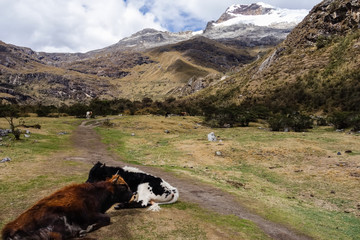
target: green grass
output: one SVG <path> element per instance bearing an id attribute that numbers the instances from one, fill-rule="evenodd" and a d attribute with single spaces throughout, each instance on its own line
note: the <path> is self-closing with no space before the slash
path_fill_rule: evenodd
<path id="1" fill-rule="evenodd" d="M 137 160 L 141 154 L 141 151 L 132 150 L 128 150 L 126 144 L 128 138 L 132 137 L 131 135 L 118 130 L 106 128 L 98 128 L 100 127 L 96 128 L 97 133 L 101 135 L 102 137 L 102 142 L 106 144 L 108 146 L 108 150 L 114 152 L 127 162 L 137 164 L 141 164 L 141 162 L 137 161 Z"/>
<path id="2" fill-rule="evenodd" d="M 21 136 L 21 140 L 17 141 L 13 139 L 12 135 L 3 138 L 2 145 L 0 148 L 7 156 L 16 161 L 28 161 L 39 155 L 45 156 L 52 153 L 69 148 L 69 139 L 72 131 L 79 122 L 77 119 L 65 118 L 36 118 L 38 119 L 30 118 L 25 118 L 26 124 L 31 125 L 36 123 L 42 126 L 41 130 L 27 128 L 31 133 L 29 138 L 25 138 L 23 133 Z M 6 128 L 7 127 L 6 122 L 1 122 L 1 127 Z M 68 134 L 59 135 L 60 132 L 65 132 Z"/>
<path id="3" fill-rule="evenodd" d="M 13 218 L 13 212 L 19 213 L 33 204 L 42 194 L 50 189 L 65 185 L 72 182 L 82 182 L 84 178 L 83 175 L 67 173 L 68 172 L 60 170 L 69 164 L 68 161 L 56 162 L 51 161 L 54 154 L 61 151 L 71 151 L 70 138 L 71 133 L 79 122 L 79 120 L 71 118 L 29 118 L 25 118 L 26 124 L 31 125 L 37 123 L 41 124 L 41 130 L 28 128 L 31 131 L 30 138 L 25 138 L 22 133 L 21 140 L 17 141 L 10 137 L 3 137 L 2 146 L 0 146 L 0 156 L 10 157 L 11 161 L 7 163 L 1 163 L 0 168 L 0 229 L 7 222 Z M 7 124 L 1 119 L 0 125 L 6 129 Z M 65 131 L 69 134 L 63 135 L 57 133 Z"/>
<path id="4" fill-rule="evenodd" d="M 248 220 L 242 219 L 234 215 L 221 215 L 204 209 L 195 204 L 179 201 L 175 204 L 171 205 L 164 205 L 165 209 L 167 207 L 172 208 L 172 207 L 176 208 L 180 210 L 188 210 L 194 216 L 200 220 L 205 222 L 215 224 L 221 228 L 225 228 L 229 230 L 230 233 L 232 231 L 237 233 L 232 237 L 241 239 L 241 237 L 249 239 L 271 239 L 265 235 L 259 227 L 258 227 L 252 222 Z M 238 232 L 243 233 L 240 237 Z"/>
<path id="5" fill-rule="evenodd" d="M 126 132 L 115 129 L 103 128 L 96 128 L 96 130 L 102 137 L 102 142 L 108 145 L 108 149 L 116 153 L 120 156 L 123 161 L 136 164 L 143 165 L 143 159 L 150 154 L 154 154 L 162 158 L 171 159 L 177 157 L 180 153 L 174 149 L 169 139 L 163 139 L 163 135 L 157 134 L 136 133 L 133 137 L 130 132 Z M 130 139 L 147 139 L 147 144 L 138 144 L 134 145 L 128 143 Z"/>
<path id="6" fill-rule="evenodd" d="M 322 210 L 307 207 L 303 207 L 299 206 L 294 208 L 299 215 L 299 219 L 301 219 L 307 232 L 315 234 L 316 239 L 359 239 L 360 233 L 360 219 L 353 215 L 341 212 L 333 211 L 320 211 Z M 312 223 L 316 220 L 316 224 Z M 326 229 L 326 232 L 323 230 Z"/>

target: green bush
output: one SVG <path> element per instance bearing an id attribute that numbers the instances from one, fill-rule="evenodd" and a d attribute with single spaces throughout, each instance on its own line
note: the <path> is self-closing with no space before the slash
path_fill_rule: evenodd
<path id="1" fill-rule="evenodd" d="M 353 131 L 360 131 L 360 113 L 352 112 L 342 112 L 338 111 L 333 113 L 328 117 L 328 121 L 332 124 L 333 124 L 335 129 L 339 129 L 352 128 Z"/>
<path id="2" fill-rule="evenodd" d="M 56 111 L 56 107 L 54 106 L 48 106 L 42 105 L 38 105 L 36 111 L 35 109 L 35 113 L 39 116 L 37 117 L 45 117 L 49 116 L 49 114 L 54 112 Z"/>
<path id="3" fill-rule="evenodd" d="M 350 119 L 350 123 L 353 131 L 360 131 L 360 113 L 356 113 L 358 114 L 354 114 Z"/>
<path id="4" fill-rule="evenodd" d="M 286 129 L 292 130 L 296 132 L 299 132 L 304 131 L 313 127 L 313 123 L 312 118 L 308 116 L 297 112 L 296 113 L 288 114 L 287 115 L 278 113 L 274 115 L 268 119 L 269 126 L 272 130 L 273 131 L 283 131 Z"/>
<path id="5" fill-rule="evenodd" d="M 349 128 L 351 125 L 350 121 L 351 113 L 349 112 L 344 112 L 336 111 L 338 112 L 333 112 L 328 118 L 328 122 L 332 124 L 333 124 L 335 129 L 342 129 Z"/>
<path id="6" fill-rule="evenodd" d="M 236 105 L 232 105 L 224 107 L 217 107 L 213 105 L 205 105 L 202 107 L 205 117 L 205 123 L 214 127 L 223 127 L 226 125 L 234 126 L 247 127 L 251 121 L 256 121 L 257 115 L 252 111 L 246 110 L 240 106 Z"/>
<path id="7" fill-rule="evenodd" d="M 287 128 L 289 124 L 289 120 L 287 116 L 282 114 L 278 113 L 269 118 L 268 121 L 269 126 L 272 130 L 273 131 L 284 131 L 286 127 Z"/>

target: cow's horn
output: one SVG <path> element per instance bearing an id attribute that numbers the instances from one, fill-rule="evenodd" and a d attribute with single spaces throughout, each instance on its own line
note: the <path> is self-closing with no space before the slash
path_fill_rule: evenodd
<path id="1" fill-rule="evenodd" d="M 115 180 L 113 180 L 114 185 L 116 182 L 117 184 L 118 179 L 119 181 L 120 175 L 118 175 L 119 169 L 116 174 L 113 176 L 117 176 Z"/>

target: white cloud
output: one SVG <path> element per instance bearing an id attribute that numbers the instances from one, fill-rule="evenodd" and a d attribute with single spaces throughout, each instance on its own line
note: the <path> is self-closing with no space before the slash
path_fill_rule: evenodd
<path id="1" fill-rule="evenodd" d="M 247 4 L 257 1 L 236 0 L 125 0 L 9 0 L 0 0 L 0 40 L 12 44 L 29 47 L 37 51 L 60 52 L 82 52 L 102 48 L 118 42 L 119 40 L 145 28 L 153 28 L 161 30 L 167 29 L 171 31 L 192 30 L 202 29 L 209 20 L 216 20 L 231 4 Z M 321 0 L 290 1 L 270 0 L 266 2 L 274 6 L 292 8 L 305 8 L 309 9 Z"/>
<path id="2" fill-rule="evenodd" d="M 78 51 L 82 52 L 104 47 L 117 42 L 122 38 L 142 29 L 148 27 L 159 29 L 163 29 L 159 22 L 155 21 L 155 16 L 149 13 L 144 15 L 137 9 L 130 5 L 126 5 L 123 1 L 111 0 L 100 1 L 96 0 L 63 0 L 59 1 L 51 0 L 0 0 L 0 40 L 13 44 L 30 47 L 38 51 Z"/>

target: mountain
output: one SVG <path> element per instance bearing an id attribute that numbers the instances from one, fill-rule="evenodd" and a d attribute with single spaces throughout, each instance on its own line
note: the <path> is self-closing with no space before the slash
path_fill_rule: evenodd
<path id="1" fill-rule="evenodd" d="M 225 80 L 217 83 L 193 96 L 192 101 L 209 98 L 216 99 L 217 104 L 230 103 L 242 104 L 247 106 L 264 105 L 272 109 L 297 109 L 311 111 L 330 111 L 336 109 L 348 111 L 360 111 L 360 71 L 359 67 L 360 57 L 360 1 L 344 0 L 325 0 L 313 8 L 303 21 L 288 35 L 286 39 L 267 55 L 253 63 L 246 66 L 236 73 L 229 74 Z"/>
<path id="2" fill-rule="evenodd" d="M 164 31 L 160 31 L 153 29 L 144 29 L 136 33 L 119 41 L 119 42 L 102 50 L 111 51 L 121 50 L 119 51 L 127 50 L 134 50 L 136 51 L 148 49 L 160 46 L 177 43 L 179 42 L 188 40 L 197 34 L 190 31 L 184 32 L 175 33 Z"/>
<path id="3" fill-rule="evenodd" d="M 114 98 L 116 91 L 109 83 L 108 79 L 100 79 L 96 77 L 83 74 L 54 66 L 47 63 L 42 55 L 27 48 L 6 44 L 0 41 L 0 98 L 2 102 L 19 103 L 41 103 L 45 104 L 72 103 L 76 101 L 82 101 L 91 99 L 95 97 Z"/>
<path id="4" fill-rule="evenodd" d="M 231 43 L 234 45 L 246 46 L 275 45 L 283 41 L 295 26 L 308 14 L 308 10 L 294 10 L 277 8 L 260 2 L 248 5 L 240 5 L 236 4 L 229 7 L 221 16 L 217 21 L 209 22 L 203 34 L 205 37 L 218 40 L 222 42 Z"/>
<path id="5" fill-rule="evenodd" d="M 177 33 L 173 33 L 151 29 L 145 29 L 119 41 L 111 46 L 85 53 L 52 53 L 36 52 L 26 48 L 0 43 L 0 100 L 17 103 L 41 103 L 52 104 L 86 102 L 94 98 L 106 99 L 119 98 L 125 98 L 137 100 L 147 97 L 159 100 L 172 96 L 182 96 L 194 93 L 221 80 L 224 73 L 244 66 L 260 58 L 266 54 L 277 44 L 282 41 L 301 18 L 301 14 L 306 15 L 305 11 L 295 12 L 291 10 L 279 9 L 261 3 L 248 5 L 233 5 L 215 22 L 208 22 L 206 30 L 194 33 L 190 31 Z M 274 19 L 272 24 L 266 26 L 255 21 L 241 20 L 249 17 L 254 19 L 261 18 Z"/>
<path id="6" fill-rule="evenodd" d="M 299 22 L 308 14 L 308 10 L 295 10 L 276 8 L 261 2 L 248 5 L 240 5 L 236 4 L 229 7 L 221 16 L 217 21 L 210 21 L 203 31 L 194 32 L 190 31 L 175 33 L 164 31 L 160 31 L 153 29 L 145 29 L 121 40 L 115 44 L 103 49 L 94 51 L 97 53 L 102 51 L 147 50 L 156 47 L 177 43 L 201 36 L 214 40 L 228 41 L 232 39 L 236 39 L 237 45 L 251 47 L 262 45 L 275 45 L 282 41 Z"/>

